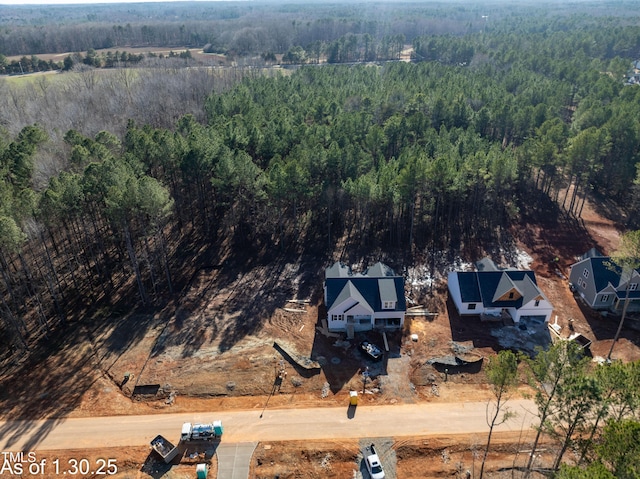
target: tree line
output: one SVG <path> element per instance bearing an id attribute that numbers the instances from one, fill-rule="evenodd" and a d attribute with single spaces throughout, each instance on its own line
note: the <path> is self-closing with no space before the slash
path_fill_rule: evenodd
<path id="1" fill-rule="evenodd" d="M 632 478 L 640 475 L 640 444 L 638 440 L 640 432 L 640 362 L 595 364 L 575 342 L 559 341 L 545 350 L 539 350 L 533 358 L 519 357 L 511 351 L 502 351 L 489 360 L 486 370 L 493 397 L 487 408 L 487 420 L 490 430 L 481 465 L 479 478 L 482 479 L 486 460 L 491 446 L 491 438 L 494 427 L 520 413 L 509 409 L 509 398 L 516 386 L 524 382 L 532 386 L 538 417 L 533 426 L 535 433 L 532 439 L 518 444 L 518 448 L 527 447 L 525 456 L 521 458 L 514 452 L 513 473 L 520 471 L 521 477 L 528 478 L 537 470 L 557 479 L 591 478 L 595 479 Z M 549 439 L 553 445 L 552 461 L 548 465 L 538 460 L 540 453 L 549 448 Z"/>
<path id="2" fill-rule="evenodd" d="M 345 236 L 354 247 L 378 246 L 401 249 L 409 255 L 493 243 L 543 193 L 577 217 L 587 195 L 595 191 L 627 209 L 632 224 L 638 207 L 639 88 L 624 85 L 623 76 L 631 60 L 618 56 L 639 42 L 632 29 L 609 20 L 596 28 L 565 29 L 585 22 L 567 17 L 559 25 L 530 18 L 519 30 L 434 41 L 427 36 L 416 41 L 417 51 L 431 56 L 429 61 L 377 65 L 307 67 L 283 74 L 255 69 L 114 69 L 106 75 L 91 69 L 65 75 L 58 84 L 44 79 L 16 86 L 0 81 L 0 123 L 17 131 L 8 131 L 0 145 L 3 219 L 2 312 L 6 330 L 26 331 L 11 325 L 21 317 L 37 336 L 73 313 L 64 295 L 105 300 L 132 282 L 142 304 L 155 304 L 170 293 L 186 253 L 178 247 L 187 236 L 209 246 L 224 237 L 239 248 L 257 244 L 277 252 L 303 248 L 308 240 L 330 251 Z"/>
<path id="3" fill-rule="evenodd" d="M 568 6 L 556 2 L 537 5 L 519 5 L 515 10 L 488 1 L 466 5 L 447 5 L 435 2 L 413 3 L 372 3 L 365 5 L 279 4 L 275 2 L 253 3 L 211 3 L 135 6 L 127 5 L 51 6 L 39 11 L 23 6 L 0 6 L 0 25 L 7 27 L 0 30 L 0 55 L 21 56 L 131 47 L 199 48 L 236 57 L 282 54 L 297 46 L 311 53 L 323 45 L 329 57 L 336 48 L 348 52 L 355 38 L 366 43 L 375 42 L 381 59 L 396 38 L 404 38 L 408 44 L 420 37 L 456 37 L 493 32 L 500 34 L 517 30 L 525 34 L 595 27 L 603 21 L 615 23 L 638 14 L 632 1 L 620 1 L 605 10 L 599 2 L 581 2 L 579 16 Z M 370 58 L 375 50 L 368 46 L 365 58 Z M 546 24 L 541 27 L 538 20 L 542 17 Z"/>
<path id="4" fill-rule="evenodd" d="M 40 58 L 36 55 L 24 56 L 17 60 L 10 60 L 0 53 L 0 74 L 14 75 L 52 71 L 68 71 L 72 70 L 74 66 L 85 66 L 99 68 L 132 67 L 136 65 L 146 58 L 164 58 L 164 55 L 157 55 L 152 53 L 142 54 L 130 53 L 126 51 L 109 51 L 105 53 L 97 53 L 94 49 L 89 49 L 86 54 L 76 53 L 66 56 L 63 60 L 55 62 L 52 59 L 47 61 Z M 179 53 L 170 52 L 168 57 L 176 56 L 182 58 L 191 58 L 190 53 L 183 52 Z"/>
<path id="5" fill-rule="evenodd" d="M 368 35 L 377 40 L 386 36 L 403 35 L 410 40 L 426 32 L 437 35 L 447 33 L 459 34 L 479 29 L 479 6 L 456 9 L 436 7 L 426 4 L 371 4 L 366 6 L 306 4 L 292 5 L 280 5 L 274 2 L 255 3 L 250 5 L 241 3 L 211 3 L 167 5 L 156 4 L 147 6 L 143 9 L 138 6 L 82 6 L 50 7 L 40 13 L 18 6 L 0 6 L 7 28 L 0 30 L 0 52 L 7 56 L 73 52 L 135 46 L 142 47 L 179 47 L 201 48 L 207 45 L 218 52 L 227 52 L 233 55 L 258 55 L 268 52 L 283 53 L 296 44 L 305 47 L 317 42 L 330 43 L 346 35 Z M 23 21 L 11 22 L 17 16 Z"/>
<path id="6" fill-rule="evenodd" d="M 179 251 L 168 251 L 165 233 L 174 232 L 174 244 L 190 230 L 207 243 L 229 236 L 241 247 L 261 243 L 276 251 L 300 247 L 300 237 L 310 234 L 330 250 L 345 233 L 354 246 L 383 245 L 413 251 L 458 249 L 464 245 L 490 243 L 517 218 L 519 205 L 537 187 L 541 187 L 550 168 L 558 168 L 558 175 L 577 182 L 573 158 L 600 164 L 607 156 L 584 158 L 574 151 L 596 142 L 602 133 L 596 126 L 575 132 L 560 118 L 572 91 L 557 79 L 523 77 L 520 92 L 509 93 L 510 78 L 487 67 L 476 70 L 474 75 L 461 75 L 458 67 L 426 62 L 418 64 L 389 64 L 383 67 L 330 67 L 301 69 L 290 75 L 248 78 L 225 93 L 209 96 L 205 103 L 206 125 L 187 115 L 169 129 L 129 123 L 122 139 L 103 131 L 89 137 L 71 129 L 64 135 L 66 165 L 39 190 L 34 187 L 36 142 L 45 134 L 38 127 L 27 127 L 4 147 L 3 177 L 10 201 L 3 201 L 6 216 L 21 235 L 12 234 L 4 248 L 5 296 L 18 291 L 16 284 L 24 284 L 23 293 L 6 303 L 15 318 L 24 315 L 24 295 L 56 309 L 55 297 L 71 290 L 85 297 L 109 297 L 109 289 L 124 286 L 122 272 L 129 271 L 142 304 L 150 304 L 171 292 L 172 263 Z M 525 154 L 529 140 L 557 148 L 547 164 L 533 165 Z M 34 266 L 16 256 L 26 246 L 34 248 L 33 261 L 52 260 Z M 551 94 L 535 97 L 534 91 L 545 87 Z M 634 180 L 618 175 L 611 177 L 628 185 Z M 536 112 L 521 121 L 517 120 L 523 111 Z M 638 89 L 620 89 L 623 96 Z M 544 98 L 544 103 L 533 104 L 533 98 Z M 57 311 L 54 319 L 69 313 Z"/>

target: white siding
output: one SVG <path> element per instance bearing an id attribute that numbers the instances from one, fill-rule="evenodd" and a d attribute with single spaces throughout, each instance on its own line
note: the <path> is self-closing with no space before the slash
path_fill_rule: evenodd
<path id="1" fill-rule="evenodd" d="M 448 280 L 448 286 L 449 294 L 455 305 L 457 310 L 459 314 L 464 314 L 461 298 L 461 294 L 459 286 L 457 272 L 449 272 L 447 282 Z"/>
<path id="2" fill-rule="evenodd" d="M 351 298 L 347 300 L 328 311 L 328 329 L 331 331 L 342 331 L 346 330 L 347 323 L 347 319 L 350 315 L 354 317 L 355 331 L 370 330 L 373 325 L 373 311 L 361 304 L 354 305 L 355 301 Z M 369 319 L 368 324 L 365 325 L 361 324 L 359 320 L 364 317 L 368 317 Z M 332 319 L 336 316 L 340 316 L 343 318 L 339 320 Z"/>
<path id="3" fill-rule="evenodd" d="M 517 310 L 514 309 L 513 311 L 509 310 L 512 317 L 517 324 L 522 316 L 545 316 L 545 322 L 549 322 L 553 311 L 552 305 L 546 300 L 540 300 L 538 306 L 535 306 L 535 300 L 533 300 L 528 303 L 523 305 Z"/>
<path id="4" fill-rule="evenodd" d="M 482 302 L 466 303 L 462 303 L 461 293 L 459 285 L 457 272 L 450 272 L 448 275 L 448 286 L 449 294 L 455 305 L 457 310 L 460 315 L 479 315 L 485 313 L 485 310 Z M 474 304 L 476 305 L 475 309 L 469 309 L 469 304 Z"/>

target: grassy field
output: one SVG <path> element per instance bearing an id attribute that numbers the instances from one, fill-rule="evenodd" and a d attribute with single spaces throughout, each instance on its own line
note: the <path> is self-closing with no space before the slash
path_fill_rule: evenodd
<path id="1" fill-rule="evenodd" d="M 185 51 L 189 48 L 182 46 L 174 48 L 160 47 L 124 47 L 96 50 L 96 53 L 105 55 L 109 52 L 115 53 L 116 51 L 120 52 L 124 52 L 137 55 L 151 53 L 167 56 L 172 52 L 178 54 Z M 64 58 L 75 53 L 79 53 L 84 56 L 87 52 L 66 52 L 64 53 L 45 53 L 33 55 L 41 59 L 47 61 L 51 60 L 55 62 L 63 61 Z M 198 60 L 204 60 L 202 59 L 225 61 L 225 55 L 204 53 L 202 49 L 189 49 L 193 57 Z M 19 61 L 25 55 L 7 56 L 8 62 Z"/>

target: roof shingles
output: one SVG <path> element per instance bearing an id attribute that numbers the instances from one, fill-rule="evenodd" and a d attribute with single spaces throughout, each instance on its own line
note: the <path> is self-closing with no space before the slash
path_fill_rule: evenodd
<path id="1" fill-rule="evenodd" d="M 381 294 L 379 287 L 379 278 L 373 278 L 361 276 L 348 278 L 326 278 L 327 296 L 327 308 L 330 309 L 346 300 L 349 294 L 351 298 L 362 303 L 366 303 L 374 312 L 383 311 L 382 305 Z M 392 287 L 395 292 L 397 300 L 393 310 L 398 311 L 406 311 L 406 303 L 404 295 L 404 283 L 402 277 L 387 277 L 384 279 L 393 282 L 386 285 Z M 349 289 L 346 288 L 348 282 L 350 284 Z"/>
<path id="2" fill-rule="evenodd" d="M 538 288 L 533 271 L 504 270 L 504 271 L 458 272 L 458 279 L 463 303 L 483 303 L 484 307 L 491 308 L 513 307 L 518 308 L 534 299 L 545 299 L 544 295 Z M 502 298 L 512 289 L 518 292 L 511 301 Z"/>

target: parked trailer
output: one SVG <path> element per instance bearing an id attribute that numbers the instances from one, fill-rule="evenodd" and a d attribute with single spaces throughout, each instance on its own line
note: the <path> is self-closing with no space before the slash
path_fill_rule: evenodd
<path id="1" fill-rule="evenodd" d="M 579 333 L 573 333 L 568 339 L 569 341 L 573 341 L 577 343 L 580 348 L 584 350 L 585 350 L 591 347 L 592 341 L 590 340 L 586 337 Z"/>
<path id="2" fill-rule="evenodd" d="M 197 440 L 210 440 L 219 439 L 223 433 L 223 429 L 221 421 L 214 421 L 213 423 L 201 424 L 184 423 L 182 427 L 181 437 L 181 441 L 186 442 Z"/>
<path id="3" fill-rule="evenodd" d="M 157 435 L 151 442 L 152 449 L 155 451 L 161 456 L 165 463 L 170 463 L 177 455 L 179 451 L 178 447 L 175 446 L 168 440 L 161 435 Z"/>

